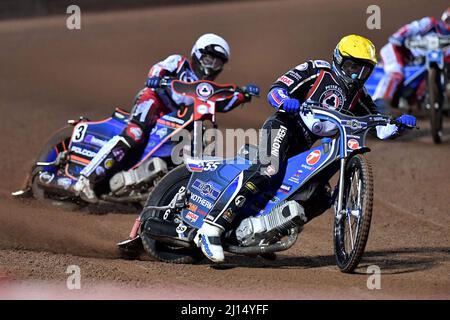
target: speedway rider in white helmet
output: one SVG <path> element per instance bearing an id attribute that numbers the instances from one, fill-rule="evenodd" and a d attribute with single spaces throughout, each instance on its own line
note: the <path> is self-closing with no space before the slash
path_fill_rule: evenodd
<path id="1" fill-rule="evenodd" d="M 102 147 L 89 164 L 83 169 L 73 190 L 84 200 L 93 203 L 97 202 L 96 188 L 105 188 L 104 184 L 99 183 L 119 171 L 130 167 L 131 160 L 141 155 L 147 143 L 149 135 L 157 120 L 164 115 L 177 110 L 182 105 L 191 105 L 193 102 L 192 98 L 179 95 L 175 93 L 169 88 L 159 88 L 162 77 L 168 76 L 174 79 L 190 82 L 198 80 L 214 80 L 222 70 L 224 65 L 230 59 L 230 46 L 223 38 L 215 34 L 209 33 L 199 37 L 191 51 L 191 60 L 179 54 L 170 55 L 164 60 L 152 66 L 149 72 L 145 87 L 137 94 L 128 124 L 121 134 L 114 137 Z M 216 102 L 216 111 L 221 112 L 227 112 L 241 104 L 250 100 L 250 93 L 259 94 L 259 87 L 252 85 L 247 85 L 244 93 L 236 93 L 232 98 Z"/>

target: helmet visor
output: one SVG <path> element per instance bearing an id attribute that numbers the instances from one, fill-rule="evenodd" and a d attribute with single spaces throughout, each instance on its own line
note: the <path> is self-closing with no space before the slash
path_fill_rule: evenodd
<path id="1" fill-rule="evenodd" d="M 199 61 L 200 61 L 201 64 L 203 68 L 205 68 L 207 70 L 209 69 L 214 71 L 218 71 L 222 69 L 224 65 L 224 61 L 221 59 L 208 54 L 203 54 Z"/>
<path id="2" fill-rule="evenodd" d="M 355 80 L 366 81 L 369 76 L 372 70 L 371 66 L 367 64 L 362 64 L 350 59 L 346 59 L 342 64 L 342 71 L 348 76 Z"/>

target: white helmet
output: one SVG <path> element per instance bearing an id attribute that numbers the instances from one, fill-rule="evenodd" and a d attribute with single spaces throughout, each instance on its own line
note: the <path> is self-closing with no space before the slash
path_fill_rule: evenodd
<path id="1" fill-rule="evenodd" d="M 450 7 L 446 9 L 443 13 L 441 17 L 441 19 L 444 23 L 446 28 L 448 29 L 446 30 L 450 30 Z"/>
<path id="2" fill-rule="evenodd" d="M 192 57 L 194 70 L 200 78 L 213 79 L 222 69 L 224 64 L 229 60 L 230 54 L 230 48 L 227 42 L 221 37 L 215 34 L 209 33 L 203 35 L 197 39 L 192 49 L 191 54 Z"/>

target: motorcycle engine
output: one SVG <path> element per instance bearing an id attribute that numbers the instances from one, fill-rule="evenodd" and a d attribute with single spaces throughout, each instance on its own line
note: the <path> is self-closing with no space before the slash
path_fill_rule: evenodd
<path id="1" fill-rule="evenodd" d="M 133 170 L 123 171 L 116 174 L 110 179 L 110 188 L 112 192 L 116 195 L 123 195 L 129 193 L 130 189 L 132 189 L 142 184 L 150 181 L 160 175 L 164 175 L 167 171 L 167 165 L 165 161 L 159 158 L 149 158 L 137 168 Z"/>
<path id="2" fill-rule="evenodd" d="M 261 244 L 262 241 L 271 239 L 285 235 L 287 230 L 296 226 L 302 226 L 307 220 L 303 207 L 297 202 L 292 200 L 281 203 L 275 207 L 267 215 L 245 218 L 236 229 L 236 237 L 240 244 L 244 246 L 255 246 Z"/>

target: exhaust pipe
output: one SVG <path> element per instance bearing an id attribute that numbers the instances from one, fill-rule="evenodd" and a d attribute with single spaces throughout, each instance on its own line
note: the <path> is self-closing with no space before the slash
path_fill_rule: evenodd
<path id="1" fill-rule="evenodd" d="M 269 253 L 273 253 L 287 250 L 294 245 L 298 238 L 299 231 L 297 228 L 290 229 L 290 231 L 287 239 L 276 243 L 265 246 L 258 246 L 244 247 L 229 245 L 224 245 L 224 250 L 228 252 L 236 254 L 251 255 L 259 255 Z"/>

